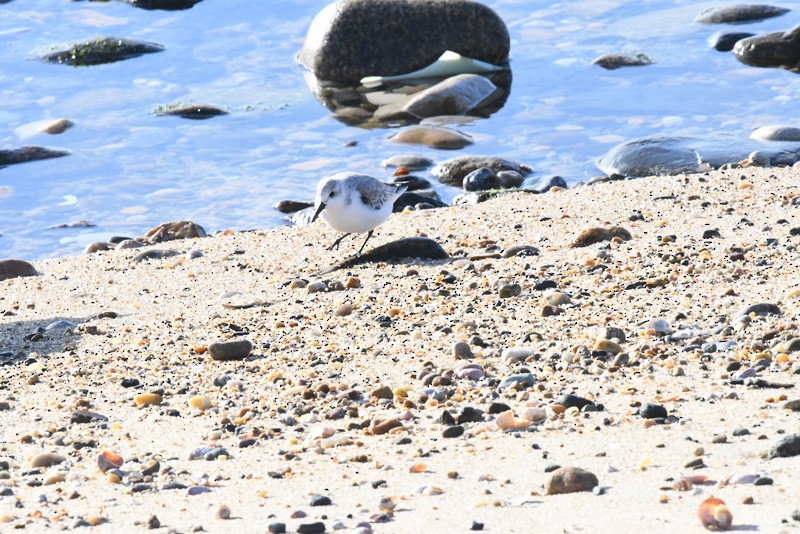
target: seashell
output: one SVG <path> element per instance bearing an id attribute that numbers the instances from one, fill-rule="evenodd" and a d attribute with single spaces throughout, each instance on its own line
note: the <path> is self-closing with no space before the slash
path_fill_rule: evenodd
<path id="1" fill-rule="evenodd" d="M 105 473 L 111 469 L 118 469 L 123 465 L 124 459 L 120 456 L 110 451 L 106 450 L 98 455 L 97 463 L 99 468 L 102 473 Z"/>
<path id="2" fill-rule="evenodd" d="M 728 530 L 732 524 L 732 515 L 723 500 L 711 496 L 702 502 L 698 510 L 698 517 L 705 528 L 712 531 L 719 531 Z"/>
<path id="3" fill-rule="evenodd" d="M 498 416 L 495 420 L 496 426 L 502 430 L 522 429 L 526 428 L 533 423 L 530 421 L 516 418 L 511 410 L 508 410 L 498 415 Z"/>
<path id="4" fill-rule="evenodd" d="M 727 481 L 727 483 L 732 484 L 751 484 L 755 482 L 760 476 L 756 474 L 746 473 L 740 473 L 730 477 Z"/>

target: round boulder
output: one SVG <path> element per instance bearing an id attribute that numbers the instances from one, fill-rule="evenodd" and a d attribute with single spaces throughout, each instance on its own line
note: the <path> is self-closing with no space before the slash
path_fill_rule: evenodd
<path id="1" fill-rule="evenodd" d="M 508 32 L 504 23 L 491 8 L 471 0 L 339 0 L 323 8 L 312 21 L 304 44 L 297 57 L 300 62 L 313 71 L 318 79 L 343 82 L 357 82 L 366 76 L 379 75 L 383 76 L 404 74 L 418 70 L 434 62 L 446 51 L 450 50 L 463 56 L 495 64 L 503 63 L 508 57 L 510 45 Z"/>

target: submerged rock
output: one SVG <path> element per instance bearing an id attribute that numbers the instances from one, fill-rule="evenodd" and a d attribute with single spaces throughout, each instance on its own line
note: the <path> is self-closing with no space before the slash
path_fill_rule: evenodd
<path id="1" fill-rule="evenodd" d="M 155 113 L 158 115 L 170 115 L 193 120 L 203 120 L 222 115 L 228 115 L 227 111 L 212 105 L 198 104 L 182 105 L 166 106 L 157 108 Z"/>
<path id="2" fill-rule="evenodd" d="M 38 146 L 25 146 L 21 148 L 0 150 L 0 168 L 10 165 L 34 161 L 61 157 L 69 155 L 69 151 L 54 149 L 50 149 Z"/>
<path id="3" fill-rule="evenodd" d="M 608 175 L 617 174 L 636 177 L 656 175 L 669 175 L 701 172 L 727 164 L 747 160 L 752 153 L 757 151 L 768 158 L 772 166 L 789 166 L 800 160 L 800 143 L 742 139 L 732 135 L 718 134 L 706 136 L 671 137 L 658 135 L 636 139 L 619 144 L 611 149 L 597 161 L 597 166 Z"/>
<path id="4" fill-rule="evenodd" d="M 523 175 L 529 174 L 532 170 L 524 165 L 500 158 L 489 156 L 458 156 L 447 160 L 435 166 L 430 172 L 444 184 L 461 187 L 464 179 L 469 173 L 482 167 L 487 167 L 495 172 L 495 173 L 508 170 L 517 172 Z"/>
<path id="5" fill-rule="evenodd" d="M 410 171 L 427 169 L 435 163 L 430 159 L 425 157 L 413 155 L 396 155 L 385 159 L 381 162 L 381 166 L 385 168 L 391 168 L 402 167 Z"/>
<path id="6" fill-rule="evenodd" d="M 738 4 L 736 5 L 710 8 L 700 13 L 696 18 L 696 22 L 709 24 L 724 23 L 743 23 L 762 20 L 782 15 L 791 10 L 789 9 L 770 5 L 760 4 Z"/>
<path id="7" fill-rule="evenodd" d="M 372 75 L 398 75 L 418 70 L 434 62 L 446 51 L 453 51 L 463 56 L 495 64 L 503 63 L 508 57 L 510 43 L 507 28 L 497 14 L 489 7 L 470 0 L 413 1 L 409 0 L 342 0 L 330 4 L 321 10 L 311 23 L 304 44 L 297 57 L 300 62 L 313 71 L 317 78 L 332 81 L 355 82 Z"/>
<path id="8" fill-rule="evenodd" d="M 439 149 L 450 149 L 450 150 L 463 148 L 473 143 L 470 137 L 458 131 L 443 127 L 429 126 L 413 126 L 389 137 L 389 140 L 399 143 L 418 144 Z"/>
<path id="9" fill-rule="evenodd" d="M 750 137 L 752 139 L 767 141 L 792 141 L 796 142 L 800 141 L 800 128 L 789 126 L 770 125 L 757 128 L 751 132 Z"/>
<path id="10" fill-rule="evenodd" d="M 443 115 L 462 115 L 475 108 L 481 107 L 490 101 L 498 97 L 501 92 L 488 78 L 475 74 L 462 74 L 448 78 L 433 86 L 414 95 L 405 105 L 403 110 L 419 118 L 425 118 Z"/>
<path id="11" fill-rule="evenodd" d="M 601 56 L 591 62 L 607 70 L 613 70 L 621 67 L 632 66 L 646 66 L 654 63 L 650 57 L 643 53 L 609 53 Z"/>
<path id="12" fill-rule="evenodd" d="M 726 52 L 731 51 L 737 42 L 743 39 L 753 36 L 754 34 L 750 32 L 742 32 L 720 31 L 710 36 L 708 40 L 708 44 L 717 51 Z"/>
<path id="13" fill-rule="evenodd" d="M 39 57 L 44 61 L 51 63 L 63 63 L 75 66 L 88 66 L 115 62 L 140 56 L 145 54 L 159 52 L 164 50 L 164 46 L 156 43 L 134 40 L 125 38 L 105 37 L 99 37 L 92 40 L 71 44 L 64 48 L 46 52 Z"/>
<path id="14" fill-rule="evenodd" d="M 740 62 L 750 66 L 766 68 L 781 68 L 793 71 L 800 71 L 800 25 L 784 32 L 773 32 L 740 40 L 734 46 L 733 53 Z"/>
<path id="15" fill-rule="evenodd" d="M 147 10 L 184 10 L 189 9 L 202 0 L 122 0 L 123 2 L 131 4 L 135 7 Z"/>

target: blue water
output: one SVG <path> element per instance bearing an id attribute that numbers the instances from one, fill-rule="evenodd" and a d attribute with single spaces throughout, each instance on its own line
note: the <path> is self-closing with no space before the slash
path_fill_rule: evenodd
<path id="1" fill-rule="evenodd" d="M 136 236 L 163 221 L 189 219 L 213 230 L 265 228 L 285 223 L 272 206 L 281 199 L 310 200 L 319 177 L 348 169 L 388 177 L 379 161 L 393 154 L 413 153 L 441 160 L 460 154 L 490 154 L 515 159 L 532 166 L 537 174 L 558 173 L 572 183 L 600 174 L 592 162 L 617 142 L 648 134 L 698 134 L 723 131 L 746 135 L 757 126 L 779 123 L 796 125 L 800 112 L 800 76 L 786 71 L 748 67 L 706 45 L 707 37 L 722 27 L 693 23 L 699 11 L 725 2 L 591 0 L 550 4 L 527 0 L 486 1 L 507 22 L 512 40 L 513 85 L 506 106 L 490 117 L 461 128 L 475 138 L 476 144 L 456 152 L 393 144 L 386 140 L 391 131 L 353 128 L 334 120 L 306 86 L 302 69 L 293 61 L 312 17 L 328 2 L 321 0 L 205 0 L 187 11 L 143 11 L 121 2 L 98 3 L 57 0 L 15 0 L 0 7 L 0 149 L 33 144 L 70 150 L 68 157 L 0 168 L 0 256 L 32 259 L 78 253 L 87 243 L 119 235 Z M 84 40 L 101 34 L 162 43 L 166 51 L 112 64 L 81 68 L 44 63 L 32 58 L 39 48 Z M 156 107 L 180 102 L 214 104 L 231 112 L 203 122 L 155 115 Z M 600 54 L 627 50 L 646 53 L 655 65 L 606 71 L 590 63 Z M 775 4 L 799 9 L 779 18 L 734 27 L 756 33 L 787 29 L 800 22 L 800 6 L 796 1 Z M 41 134 L 23 139 L 26 124 L 64 116 L 76 124 L 61 135 Z M 50 228 L 83 220 L 97 226 L 86 228 Z M 457 190 L 441 186 L 441 196 L 450 199 Z"/>

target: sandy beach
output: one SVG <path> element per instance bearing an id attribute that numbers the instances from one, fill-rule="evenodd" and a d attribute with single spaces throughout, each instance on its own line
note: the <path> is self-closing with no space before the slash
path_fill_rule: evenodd
<path id="1" fill-rule="evenodd" d="M 751 168 L 600 184 L 538 195 L 514 193 L 477 205 L 395 214 L 377 231 L 367 248 L 405 237 L 428 236 L 447 250 L 450 260 L 373 263 L 324 272 L 359 247 L 362 240 L 345 241 L 337 252 L 324 250 L 338 235 L 320 223 L 162 243 L 152 248 L 179 252 L 169 257 L 132 262 L 142 249 L 104 252 L 32 262 L 40 275 L 0 281 L 0 352 L 5 353 L 0 396 L 0 531 L 48 532 L 81 526 L 102 532 L 280 532 L 348 531 L 386 533 L 485 531 L 489 532 L 706 533 L 696 513 L 702 501 L 711 496 L 724 500 L 733 517 L 733 530 L 775 533 L 800 531 L 798 405 L 800 278 L 800 170 Z M 581 491 L 551 495 L 560 467 L 579 467 L 597 477 Z M 580 247 L 584 229 L 620 227 L 606 240 Z"/>

